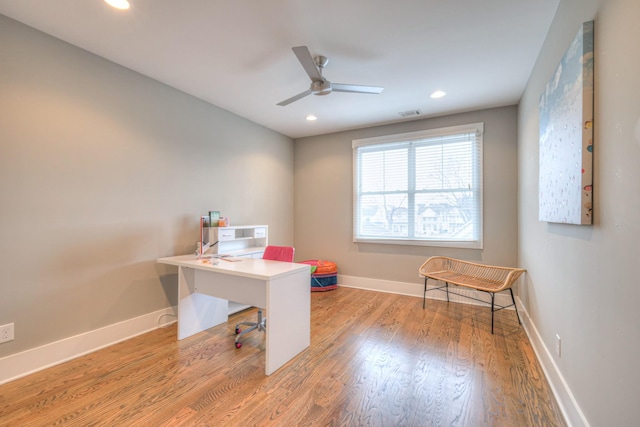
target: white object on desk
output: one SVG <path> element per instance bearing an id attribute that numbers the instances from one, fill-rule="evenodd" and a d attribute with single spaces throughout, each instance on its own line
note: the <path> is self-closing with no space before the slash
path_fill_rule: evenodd
<path id="1" fill-rule="evenodd" d="M 228 254 L 236 256 L 244 256 L 256 258 L 261 258 L 266 246 L 268 245 L 268 225 L 246 225 L 244 226 L 214 227 L 209 227 L 209 241 L 219 243 L 210 249 L 209 253 L 220 254 Z"/>
<path id="2" fill-rule="evenodd" d="M 219 242 L 208 251 L 212 254 L 229 255 L 234 257 L 251 258 L 262 258 L 265 248 L 268 244 L 268 225 L 239 225 L 241 226 L 213 227 L 209 227 L 209 242 Z M 250 307 L 250 305 L 240 303 L 236 301 L 230 300 L 228 304 L 229 315 Z"/>
<path id="3" fill-rule="evenodd" d="M 238 262 L 221 262 L 216 265 L 203 264 L 193 254 L 159 259 L 158 263 L 178 266 L 178 340 L 183 339 L 228 320 L 228 299 L 266 309 L 269 317 L 269 326 L 266 332 L 265 362 L 265 374 L 269 375 L 294 357 L 310 345 L 310 265 L 248 258 Z M 230 337 L 230 346 L 234 344 Z"/>

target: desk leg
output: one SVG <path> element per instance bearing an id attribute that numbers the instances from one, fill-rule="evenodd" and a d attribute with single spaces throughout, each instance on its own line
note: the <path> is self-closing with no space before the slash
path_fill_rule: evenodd
<path id="1" fill-rule="evenodd" d="M 196 279 L 194 269 L 180 266 L 178 270 L 178 341 L 227 321 L 228 317 L 228 300 L 214 297 L 195 292 Z"/>
<path id="2" fill-rule="evenodd" d="M 302 271 L 297 273 L 269 281 L 267 285 L 267 308 L 266 354 L 265 374 L 269 375 L 286 363 L 310 345 L 310 277 L 308 271 Z"/>

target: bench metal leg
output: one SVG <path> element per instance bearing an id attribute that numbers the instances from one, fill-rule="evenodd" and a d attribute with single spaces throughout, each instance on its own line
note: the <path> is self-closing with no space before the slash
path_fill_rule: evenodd
<path id="1" fill-rule="evenodd" d="M 516 301 L 515 303 L 514 295 L 512 289 L 513 288 L 509 288 L 509 292 L 510 291 L 513 304 L 517 317 L 519 324 L 522 325 L 517 308 Z"/>
<path id="2" fill-rule="evenodd" d="M 424 310 L 426 306 L 426 302 L 427 282 L 428 278 L 426 276 L 425 278 L 424 284 L 423 301 L 423 308 Z M 447 302 L 450 302 L 449 295 L 449 286 L 448 282 L 445 282 L 445 286 L 447 298 Z M 442 290 L 442 286 L 438 288 L 430 289 L 432 290 Z"/>
<path id="3" fill-rule="evenodd" d="M 494 292 L 490 292 L 491 296 L 491 332 L 493 335 L 493 314 L 494 312 L 493 307 L 495 302 L 496 296 L 496 295 Z"/>
<path id="4" fill-rule="evenodd" d="M 491 299 L 490 303 L 485 300 L 454 292 L 450 292 L 456 295 L 486 304 L 490 304 L 491 308 L 491 333 L 494 334 L 495 312 L 512 306 L 514 307 L 519 324 L 522 325 L 517 308 L 512 288 L 508 288 L 511 295 L 512 305 L 505 306 L 497 305 L 495 299 L 495 292 L 485 291 L 481 291 L 489 294 Z M 423 300 L 423 310 L 426 306 L 426 291 L 439 290 L 447 293 L 447 302 L 450 302 L 449 289 L 449 283 L 446 281 L 444 286 L 436 287 L 431 289 L 427 289 L 428 279 L 429 278 L 425 277 Z"/>
<path id="5" fill-rule="evenodd" d="M 426 303 L 426 298 L 427 286 L 427 282 L 428 278 L 426 277 L 425 276 L 424 285 L 423 302 L 423 309 L 425 309 Z"/>

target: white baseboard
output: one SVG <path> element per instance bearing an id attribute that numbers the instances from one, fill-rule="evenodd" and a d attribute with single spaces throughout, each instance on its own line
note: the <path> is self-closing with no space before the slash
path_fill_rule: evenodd
<path id="1" fill-rule="evenodd" d="M 569 427 L 589 427 L 588 421 L 583 413 L 554 360 L 551 353 L 544 343 L 527 311 L 518 297 L 516 297 L 516 301 L 524 329 L 528 336 L 538 360 L 543 370 L 558 404 Z"/>
<path id="2" fill-rule="evenodd" d="M 352 276 L 338 275 L 338 286 L 369 290 L 398 294 L 423 298 L 424 284 L 391 281 L 379 279 L 367 278 Z M 461 295 L 478 299 L 490 303 L 490 296 L 486 293 L 463 287 L 455 286 L 451 286 L 450 301 L 455 302 L 469 304 L 480 305 L 482 303 L 467 299 Z M 426 297 L 429 299 L 446 300 L 446 293 L 438 290 L 428 291 L 443 284 L 429 279 Z M 507 293 L 501 293 L 495 295 L 495 304 L 502 306 L 509 306 L 512 302 L 511 295 Z M 456 296 L 453 292 L 460 294 Z"/>
<path id="3" fill-rule="evenodd" d="M 8 356 L 0 359 L 0 384 L 2 384 L 67 361 L 156 329 L 176 322 L 176 316 L 177 312 L 175 306 L 164 309 L 101 328 Z"/>

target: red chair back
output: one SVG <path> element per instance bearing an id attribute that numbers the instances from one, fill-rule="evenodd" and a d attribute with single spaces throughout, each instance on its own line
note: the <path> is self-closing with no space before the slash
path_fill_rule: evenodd
<path id="1" fill-rule="evenodd" d="M 263 256 L 263 259 L 288 262 L 293 262 L 294 258 L 294 253 L 295 249 L 293 247 L 281 246 L 266 246 Z"/>

